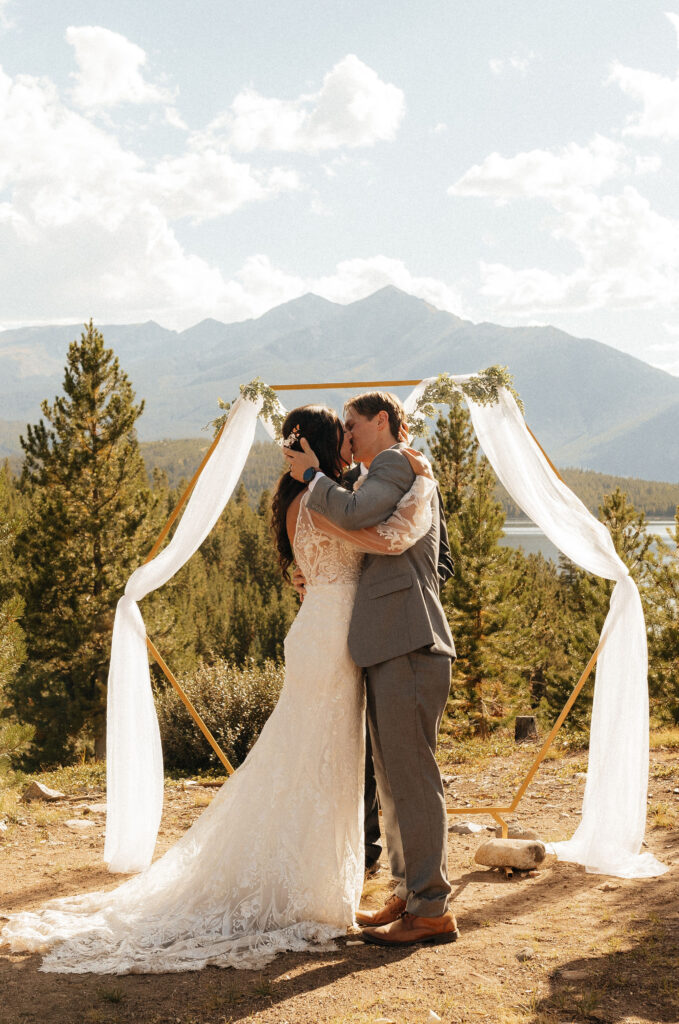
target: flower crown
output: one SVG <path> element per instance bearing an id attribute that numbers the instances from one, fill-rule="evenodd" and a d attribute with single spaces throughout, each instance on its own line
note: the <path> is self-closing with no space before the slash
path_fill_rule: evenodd
<path id="1" fill-rule="evenodd" d="M 299 441 L 300 429 L 299 424 L 296 424 L 292 429 L 287 437 L 282 440 L 281 445 L 286 448 L 292 448 Z"/>

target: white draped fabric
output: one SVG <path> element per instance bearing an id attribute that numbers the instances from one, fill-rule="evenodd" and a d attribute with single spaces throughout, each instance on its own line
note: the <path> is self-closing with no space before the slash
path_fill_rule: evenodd
<path id="1" fill-rule="evenodd" d="M 552 845 L 559 859 L 584 865 L 588 871 L 632 878 L 659 875 L 668 870 L 651 853 L 640 853 L 645 828 L 648 774 L 648 700 L 646 630 L 638 589 L 615 550 L 610 533 L 556 475 L 528 430 L 512 394 L 502 388 L 497 404 L 482 405 L 467 398 L 476 435 L 499 480 L 521 508 L 566 556 L 589 572 L 616 582 L 602 633 L 605 642 L 598 660 L 590 736 L 589 761 L 581 822 L 572 839 Z M 414 413 L 418 399 L 432 379 L 422 381 L 406 400 L 406 413 Z M 461 385 L 470 376 L 457 376 L 451 380 Z"/>
<path id="2" fill-rule="evenodd" d="M 648 705 L 645 625 L 637 588 L 617 555 L 608 531 L 555 475 L 528 430 L 511 393 L 501 389 L 499 403 L 485 406 L 467 399 L 477 436 L 498 477 L 514 499 L 559 549 L 584 569 L 616 582 L 602 636 L 607 640 L 598 661 L 590 741 L 589 767 L 581 823 L 571 840 L 553 845 L 559 858 L 583 864 L 589 871 L 632 877 L 658 875 L 667 869 L 649 853 L 639 853 L 645 826 L 648 764 Z M 107 825 L 105 859 L 111 871 L 140 871 L 151 862 L 162 810 L 163 768 L 159 731 L 152 694 L 144 624 L 137 602 L 170 579 L 195 552 L 215 524 L 238 481 L 254 438 L 261 402 L 240 398 L 234 405 L 220 439 L 196 485 L 172 540 L 152 561 L 133 572 L 117 608 L 113 634 L 108 693 Z M 406 400 L 406 411 L 411 415 L 428 381 L 423 381 Z M 452 377 L 458 385 L 469 377 Z"/>
<path id="3" fill-rule="evenodd" d="M 242 471 L 253 441 L 260 404 L 240 397 L 233 406 L 219 441 L 198 480 L 171 541 L 154 559 L 136 570 L 130 578 L 116 609 L 108 682 L 107 730 L 107 822 L 104 858 L 111 872 L 128 872 L 141 870 L 151 863 L 162 811 L 163 795 L 163 764 L 158 723 L 152 692 L 144 623 L 137 602 L 169 580 L 191 557 L 211 531 L 233 491 Z"/>

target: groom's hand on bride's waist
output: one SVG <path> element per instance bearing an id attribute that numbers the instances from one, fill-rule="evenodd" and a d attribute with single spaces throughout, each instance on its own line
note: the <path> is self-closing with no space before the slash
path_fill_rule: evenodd
<path id="1" fill-rule="evenodd" d="M 319 466 L 319 460 L 311 448 L 308 442 L 305 438 L 301 438 L 300 443 L 303 449 L 301 452 L 293 450 L 290 448 L 284 448 L 283 454 L 289 463 L 289 471 L 292 477 L 301 482 L 309 483 L 313 477 L 307 470 L 318 470 Z M 307 472 L 306 479 L 303 475 Z"/>
<path id="2" fill-rule="evenodd" d="M 306 578 L 303 572 L 298 568 L 296 568 L 293 573 L 292 580 L 292 584 L 298 595 L 301 603 L 304 599 L 306 591 Z"/>

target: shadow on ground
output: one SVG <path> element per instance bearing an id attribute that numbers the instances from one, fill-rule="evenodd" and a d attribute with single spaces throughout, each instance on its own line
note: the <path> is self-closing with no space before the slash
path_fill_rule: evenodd
<path id="1" fill-rule="evenodd" d="M 167 1024 L 196 1024 L 200 1021 L 227 1021 L 233 1024 L 270 1011 L 293 998 L 328 988 L 342 979 L 397 963 L 411 951 L 387 951 L 364 945 L 347 947 L 341 940 L 335 953 L 317 954 L 289 954 L 281 956 L 263 970 L 254 972 L 215 968 L 172 975 L 136 975 L 114 976 L 45 974 L 39 972 L 40 955 L 0 960 L 0 1024 L 48 1024 Z"/>
<path id="2" fill-rule="evenodd" d="M 535 1005 L 534 1024 L 545 1024 L 549 1021 L 600 1021 L 609 1024 L 676 1024 L 679 1019 L 679 880 L 675 870 L 658 880 L 654 887 L 623 885 L 611 902 L 610 919 L 599 924 L 594 940 L 601 952 L 563 962 L 548 976 L 549 993 Z M 679 852 L 679 836 L 674 836 L 670 847 Z"/>

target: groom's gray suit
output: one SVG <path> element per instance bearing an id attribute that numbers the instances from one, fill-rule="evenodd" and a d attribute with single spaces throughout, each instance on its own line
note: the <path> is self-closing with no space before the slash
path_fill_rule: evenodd
<path id="1" fill-rule="evenodd" d="M 454 643 L 438 596 L 439 516 L 437 494 L 432 495 L 432 526 L 426 535 L 401 555 L 367 555 L 359 582 L 348 636 L 349 650 L 355 662 L 366 669 L 368 719 L 379 795 L 384 817 L 390 867 L 397 884 L 396 894 L 406 901 L 409 913 L 432 918 L 445 912 L 450 889 L 447 877 L 447 817 L 440 775 L 435 758 L 437 732 L 449 691 L 451 657 L 455 656 Z M 347 530 L 373 526 L 387 518 L 415 480 L 413 470 L 397 445 L 377 454 L 360 489 L 352 493 L 323 476 L 316 479 L 307 506 Z"/>

